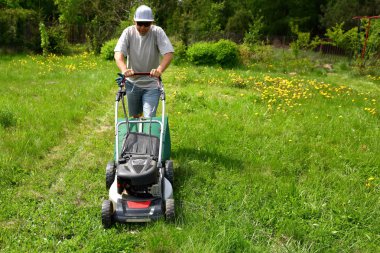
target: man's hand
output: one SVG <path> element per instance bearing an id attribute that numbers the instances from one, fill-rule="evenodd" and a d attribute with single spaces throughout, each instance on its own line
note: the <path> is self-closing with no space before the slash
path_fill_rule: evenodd
<path id="1" fill-rule="evenodd" d="M 129 77 L 134 75 L 134 71 L 131 69 L 127 69 L 122 73 L 127 77 Z"/>
<path id="2" fill-rule="evenodd" d="M 159 68 L 155 69 L 152 69 L 150 73 L 151 76 L 159 78 L 162 74 L 162 71 L 159 70 Z"/>
<path id="3" fill-rule="evenodd" d="M 159 78 L 165 70 L 169 65 L 173 57 L 173 53 L 171 51 L 170 53 L 166 53 L 163 57 L 160 64 L 157 68 L 158 69 L 152 69 L 150 73 L 150 75 L 155 77 Z"/>

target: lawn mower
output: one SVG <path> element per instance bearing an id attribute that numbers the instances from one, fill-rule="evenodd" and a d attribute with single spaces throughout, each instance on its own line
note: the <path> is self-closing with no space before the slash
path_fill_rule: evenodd
<path id="1" fill-rule="evenodd" d="M 174 220 L 175 210 L 174 212 L 173 183 L 173 162 L 170 158 L 170 139 L 168 119 L 165 115 L 165 93 L 160 77 L 157 81 L 161 93 L 160 98 L 162 106 L 162 116 L 160 117 L 130 119 L 127 115 L 125 103 L 125 98 L 126 94 L 125 85 L 126 80 L 124 75 L 118 73 L 119 77 L 116 79 L 119 89 L 116 95 L 115 112 L 115 137 L 114 160 L 108 163 L 106 167 L 106 187 L 109 191 L 109 199 L 102 202 L 102 223 L 104 228 L 109 228 L 116 222 L 122 223 L 137 222 L 146 222 L 153 221 L 163 218 L 169 221 Z M 118 118 L 119 105 L 121 101 L 124 114 L 124 118 Z M 149 75 L 149 73 L 135 73 L 135 75 Z"/>

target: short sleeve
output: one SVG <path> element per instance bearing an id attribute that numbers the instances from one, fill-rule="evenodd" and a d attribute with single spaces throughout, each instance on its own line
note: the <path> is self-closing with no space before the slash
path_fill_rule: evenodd
<path id="1" fill-rule="evenodd" d="M 127 48 L 129 47 L 128 34 L 128 29 L 125 29 L 119 39 L 115 47 L 114 52 L 122 52 L 125 57 L 127 56 Z"/>
<path id="2" fill-rule="evenodd" d="M 163 29 L 159 27 L 157 27 L 157 45 L 161 55 L 168 54 L 166 53 L 174 52 L 174 49 L 169 39 Z"/>

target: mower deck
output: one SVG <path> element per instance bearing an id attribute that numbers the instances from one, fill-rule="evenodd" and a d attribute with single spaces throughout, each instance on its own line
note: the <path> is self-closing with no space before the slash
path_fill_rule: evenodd
<path id="1" fill-rule="evenodd" d="M 134 222 L 148 222 L 157 220 L 163 216 L 162 207 L 162 198 L 139 198 L 132 196 L 127 195 L 123 195 L 123 197 L 117 201 L 116 210 L 114 216 L 116 221 L 121 223 Z"/>

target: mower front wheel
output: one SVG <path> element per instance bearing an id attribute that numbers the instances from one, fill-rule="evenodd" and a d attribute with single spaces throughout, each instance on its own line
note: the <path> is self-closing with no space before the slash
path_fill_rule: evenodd
<path id="1" fill-rule="evenodd" d="M 175 217 L 175 210 L 174 199 L 170 199 L 172 198 L 165 200 L 166 211 L 165 209 L 165 217 L 166 221 L 173 222 Z"/>
<path id="2" fill-rule="evenodd" d="M 173 188 L 174 177 L 173 162 L 172 160 L 167 160 L 165 163 L 165 176 L 169 181 L 172 185 Z"/>
<path id="3" fill-rule="evenodd" d="M 110 228 L 113 224 L 113 206 L 111 201 L 109 200 L 104 200 L 102 204 L 102 223 L 104 228 L 106 229 Z"/>
<path id="4" fill-rule="evenodd" d="M 106 189 L 108 190 L 111 186 L 115 179 L 115 172 L 116 168 L 115 163 L 114 161 L 109 161 L 106 167 Z"/>

